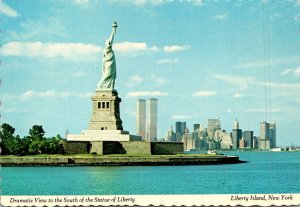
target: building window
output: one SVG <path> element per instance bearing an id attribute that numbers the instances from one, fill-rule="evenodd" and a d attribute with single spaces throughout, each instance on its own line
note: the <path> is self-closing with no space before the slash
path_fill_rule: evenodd
<path id="1" fill-rule="evenodd" d="M 105 102 L 102 102 L 102 108 L 105 109 Z"/>
<path id="2" fill-rule="evenodd" d="M 106 102 L 106 108 L 109 109 L 109 102 Z"/>
<path id="3" fill-rule="evenodd" d="M 101 107 L 101 102 L 98 102 L 98 109 L 102 108 Z"/>

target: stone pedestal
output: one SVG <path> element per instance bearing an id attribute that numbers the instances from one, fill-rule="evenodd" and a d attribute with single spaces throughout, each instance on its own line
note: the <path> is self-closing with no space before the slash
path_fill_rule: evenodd
<path id="1" fill-rule="evenodd" d="M 73 135 L 75 134 L 68 134 L 67 137 L 67 141 L 140 141 L 142 137 L 138 136 L 129 134 L 129 132 L 128 131 L 118 130 L 83 130 L 81 134 Z"/>
<path id="2" fill-rule="evenodd" d="M 89 126 L 88 130 L 123 130 L 122 123 L 122 121 L 120 117 L 120 110 L 119 103 L 121 102 L 121 98 L 118 97 L 118 94 L 116 90 L 101 90 L 97 89 L 96 93 L 93 97 L 92 95 L 93 106 L 93 110 L 92 115 Z"/>

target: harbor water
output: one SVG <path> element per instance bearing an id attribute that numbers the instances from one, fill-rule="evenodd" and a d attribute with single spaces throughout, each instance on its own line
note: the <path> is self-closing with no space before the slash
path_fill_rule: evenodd
<path id="1" fill-rule="evenodd" d="M 2 195 L 138 195 L 179 194 L 255 194 L 300 193 L 300 152 L 222 152 L 227 155 L 237 155 L 243 160 L 248 163 L 219 165 L 172 166 L 124 166 L 54 167 L 1 167 L 1 183 Z"/>

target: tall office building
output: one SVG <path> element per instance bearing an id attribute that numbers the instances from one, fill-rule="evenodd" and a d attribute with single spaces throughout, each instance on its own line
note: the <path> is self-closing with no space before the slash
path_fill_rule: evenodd
<path id="1" fill-rule="evenodd" d="M 269 125 L 269 137 L 271 142 L 271 146 L 269 147 L 273 148 L 276 148 L 276 124 L 274 122 L 270 122 Z"/>
<path id="2" fill-rule="evenodd" d="M 208 119 L 208 129 L 207 127 L 208 137 L 210 138 L 214 138 L 214 137 L 216 130 L 220 130 L 221 128 L 221 126 L 219 118 L 217 119 Z"/>
<path id="3" fill-rule="evenodd" d="M 148 125 L 147 136 L 148 134 L 147 140 L 150 141 L 156 141 L 157 139 L 157 99 L 155 98 L 151 98 L 149 99 L 148 100 Z"/>
<path id="4" fill-rule="evenodd" d="M 245 131 L 243 132 L 243 136 L 245 143 L 245 147 L 249 148 L 253 148 L 253 131 Z"/>
<path id="5" fill-rule="evenodd" d="M 276 147 L 276 125 L 274 122 L 270 122 L 270 123 L 264 121 L 260 123 L 260 132 L 259 147 L 260 150 L 268 150 Z"/>
<path id="6" fill-rule="evenodd" d="M 183 137 L 182 141 L 183 139 L 184 150 L 190 151 L 191 150 L 195 150 L 196 148 L 196 143 L 197 133 L 195 132 L 188 132 L 188 130 L 185 130 L 185 132 L 183 136 Z"/>
<path id="7" fill-rule="evenodd" d="M 198 124 L 194 124 L 193 127 L 193 131 L 195 132 L 200 130 L 200 126 L 202 125 Z"/>
<path id="8" fill-rule="evenodd" d="M 166 136 L 166 141 L 171 142 L 175 142 L 176 141 L 176 137 L 174 131 L 173 132 L 173 128 L 171 125 L 171 128 L 167 131 Z"/>
<path id="9" fill-rule="evenodd" d="M 146 136 L 146 103 L 145 99 L 138 99 L 136 105 L 136 128 L 137 132 L 136 134 L 142 137 L 143 140 L 145 140 Z"/>
<path id="10" fill-rule="evenodd" d="M 224 130 L 217 130 L 216 132 L 221 140 L 222 140 L 220 146 L 220 148 L 225 149 L 231 149 L 232 144 L 231 133 L 229 133 Z"/>
<path id="11" fill-rule="evenodd" d="M 258 145 L 258 149 L 261 150 L 266 150 L 270 149 L 270 145 L 269 132 L 269 123 L 268 123 L 264 121 L 260 123 L 260 136 Z"/>
<path id="12" fill-rule="evenodd" d="M 237 149 L 239 148 L 240 140 L 242 137 L 242 131 L 243 130 L 239 129 L 239 124 L 237 120 L 238 119 L 236 119 L 233 126 L 232 133 L 232 149 Z"/>
<path id="13" fill-rule="evenodd" d="M 186 122 L 176 122 L 175 125 L 175 131 L 176 141 L 178 142 L 182 142 L 182 139 L 185 132 L 186 126 Z"/>

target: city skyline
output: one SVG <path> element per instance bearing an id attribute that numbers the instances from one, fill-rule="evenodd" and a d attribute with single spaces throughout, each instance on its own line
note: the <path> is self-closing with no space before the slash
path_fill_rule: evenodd
<path id="1" fill-rule="evenodd" d="M 117 66 L 116 88 L 121 99 L 120 110 L 124 129 L 135 134 L 135 104 L 137 99 L 147 99 L 155 96 L 159 101 L 157 116 L 158 138 L 163 137 L 170 126 L 177 121 L 186 121 L 190 130 L 193 123 L 206 123 L 207 119 L 220 117 L 223 129 L 231 130 L 233 121 L 238 118 L 241 129 L 253 130 L 258 135 L 261 121 L 276 122 L 277 146 L 299 145 L 300 123 L 300 65 L 299 48 L 300 2 L 290 0 L 274 2 L 270 1 L 207 1 L 203 0 L 187 1 L 144 1 L 140 0 L 128 1 L 101 1 L 93 0 L 51 1 L 40 0 L 29 4 L 22 1 L 4 1 L 0 2 L 1 10 L 1 87 L 1 112 L 2 122 L 6 122 L 16 128 L 16 135 L 25 136 L 33 124 L 43 125 L 47 136 L 59 134 L 64 135 L 67 129 L 70 133 L 79 133 L 82 129 L 87 127 L 92 113 L 90 100 L 100 79 L 101 57 L 105 41 L 111 28 L 112 21 L 118 21 L 118 29 L 114 44 Z"/>

